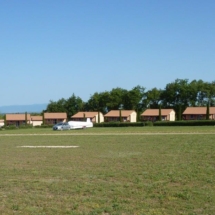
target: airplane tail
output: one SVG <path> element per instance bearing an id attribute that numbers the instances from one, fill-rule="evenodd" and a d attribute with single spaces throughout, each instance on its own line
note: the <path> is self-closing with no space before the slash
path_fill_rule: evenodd
<path id="1" fill-rule="evenodd" d="M 86 122 L 89 122 L 87 123 L 91 122 L 90 118 L 87 118 Z"/>

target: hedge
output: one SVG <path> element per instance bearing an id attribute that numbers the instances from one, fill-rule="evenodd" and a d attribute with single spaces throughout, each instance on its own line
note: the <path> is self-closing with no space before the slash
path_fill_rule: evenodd
<path id="1" fill-rule="evenodd" d="M 215 124 L 215 120 L 187 120 L 185 121 L 158 121 L 153 123 L 154 126 L 214 126 Z"/>
<path id="2" fill-rule="evenodd" d="M 94 127 L 140 127 L 145 126 L 145 123 L 143 122 L 131 122 L 133 123 L 127 122 L 104 122 L 102 123 L 98 123 L 94 124 Z"/>
<path id="3" fill-rule="evenodd" d="M 130 122 L 106 122 L 94 124 L 94 127 L 134 127 L 151 126 L 215 126 L 215 120 L 187 120 L 185 121 L 160 121 L 154 122 L 154 123 L 150 121 L 144 122 L 128 123 Z"/>
<path id="4" fill-rule="evenodd" d="M 36 125 L 38 126 L 34 126 L 34 128 L 51 128 L 55 125 Z"/>
<path id="5" fill-rule="evenodd" d="M 17 128 L 24 129 L 34 128 L 33 127 L 33 125 L 21 125 Z"/>

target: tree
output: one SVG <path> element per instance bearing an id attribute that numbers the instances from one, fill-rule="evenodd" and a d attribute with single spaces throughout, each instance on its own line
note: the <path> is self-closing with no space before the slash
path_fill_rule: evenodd
<path id="1" fill-rule="evenodd" d="M 122 111 L 123 110 L 119 109 L 119 119 L 121 123 L 122 121 Z"/>
<path id="2" fill-rule="evenodd" d="M 4 114 L 4 125 L 6 128 L 7 125 L 6 114 Z"/>
<path id="3" fill-rule="evenodd" d="M 190 106 L 190 91 L 188 79 L 176 79 L 174 82 L 167 84 L 164 90 L 162 91 L 161 96 L 162 103 L 164 108 L 173 108 L 176 112 L 177 116 L 178 115 L 180 106 L 183 110 L 187 107 Z M 193 96 L 195 98 L 196 96 L 192 94 L 192 98 Z"/>
<path id="4" fill-rule="evenodd" d="M 71 117 L 72 116 L 78 112 L 83 110 L 84 104 L 84 103 L 80 97 L 76 97 L 74 93 L 73 93 L 71 97 L 66 100 L 65 105 L 65 112 L 67 112 L 67 116 L 69 120 Z"/>
<path id="5" fill-rule="evenodd" d="M 137 113 L 138 119 L 139 121 L 139 113 L 142 112 L 143 108 L 143 102 L 145 95 L 145 88 L 139 85 L 135 86 L 137 87 L 131 88 L 133 89 L 129 91 L 128 90 L 126 94 L 125 92 L 124 103 L 124 109 L 129 110 L 135 110 Z"/>
<path id="6" fill-rule="evenodd" d="M 162 90 L 160 89 L 154 88 L 150 90 L 149 90 L 145 93 L 145 97 L 143 101 L 145 108 L 149 108 L 153 109 L 154 107 L 154 109 L 159 108 L 159 104 L 161 101 L 161 96 Z"/>
<path id="7" fill-rule="evenodd" d="M 42 116 L 43 125 L 45 125 L 45 122 L 44 113 L 43 111 Z"/>
<path id="8" fill-rule="evenodd" d="M 27 125 L 27 112 L 25 112 L 25 125 Z"/>
<path id="9" fill-rule="evenodd" d="M 210 118 L 210 107 L 209 102 L 208 100 L 206 111 L 206 120 L 209 120 Z"/>
<path id="10" fill-rule="evenodd" d="M 159 105 L 159 121 L 162 121 L 161 109 L 161 105 Z"/>
<path id="11" fill-rule="evenodd" d="M 46 112 L 66 112 L 65 103 L 66 105 L 66 100 L 63 98 L 57 101 L 57 102 L 50 100 L 50 102 L 47 106 Z"/>
<path id="12" fill-rule="evenodd" d="M 127 92 L 127 90 L 120 88 L 114 88 L 110 91 L 109 96 L 109 98 L 107 104 L 107 108 L 108 112 L 110 110 L 118 110 L 119 106 L 122 104 L 124 107 L 125 100 L 125 96 Z"/>
<path id="13" fill-rule="evenodd" d="M 84 109 L 86 111 L 99 111 L 103 113 L 103 114 L 107 113 L 107 105 L 109 101 L 109 92 L 105 91 L 106 92 L 97 93 L 99 92 L 94 93 L 86 103 L 85 102 Z"/>
<path id="14" fill-rule="evenodd" d="M 70 119 L 72 115 L 73 115 L 78 112 L 83 110 L 84 104 L 84 103 L 80 97 L 76 97 L 74 93 L 73 93 L 71 97 L 67 99 L 67 100 L 63 98 L 59 100 L 56 102 L 51 100 L 46 109 L 45 112 L 66 112 L 67 114 L 68 119 Z"/>
<path id="15" fill-rule="evenodd" d="M 181 118 L 181 105 L 179 105 L 178 115 L 178 119 L 180 122 Z"/>
<path id="16" fill-rule="evenodd" d="M 98 110 L 98 123 L 100 123 L 100 112 Z"/>

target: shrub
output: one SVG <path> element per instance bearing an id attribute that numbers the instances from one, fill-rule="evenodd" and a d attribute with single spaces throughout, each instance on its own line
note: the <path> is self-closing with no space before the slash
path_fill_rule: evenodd
<path id="1" fill-rule="evenodd" d="M 153 122 L 151 121 L 146 121 L 145 124 L 145 126 L 153 126 Z"/>
<path id="2" fill-rule="evenodd" d="M 98 123 L 94 124 L 94 127 L 132 127 L 130 126 L 135 127 L 139 127 L 144 126 L 144 123 L 142 122 L 132 122 L 134 123 L 126 122 L 121 122 L 123 123 L 119 122 L 104 122 L 102 123 Z"/>
<path id="3" fill-rule="evenodd" d="M 46 125 L 42 124 L 41 126 L 39 125 L 35 126 L 35 128 L 52 128 L 54 126 L 52 125 Z"/>
<path id="4" fill-rule="evenodd" d="M 28 125 L 20 125 L 19 127 L 20 129 L 24 129 L 33 128 L 33 125 L 32 125 L 26 124 Z"/>
<path id="5" fill-rule="evenodd" d="M 4 128 L 6 129 L 12 129 L 10 130 L 14 129 L 18 129 L 19 128 L 14 125 L 9 125 Z"/>
<path id="6" fill-rule="evenodd" d="M 154 126 L 204 126 L 215 125 L 215 120 L 187 120 L 185 121 L 168 121 L 154 122 Z"/>

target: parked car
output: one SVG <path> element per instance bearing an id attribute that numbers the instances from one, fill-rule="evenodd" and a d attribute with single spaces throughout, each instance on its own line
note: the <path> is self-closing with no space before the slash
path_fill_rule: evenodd
<path id="1" fill-rule="evenodd" d="M 61 123 L 57 123 L 57 124 L 53 126 L 53 130 L 70 130 L 70 125 L 66 122 L 59 122 Z"/>

